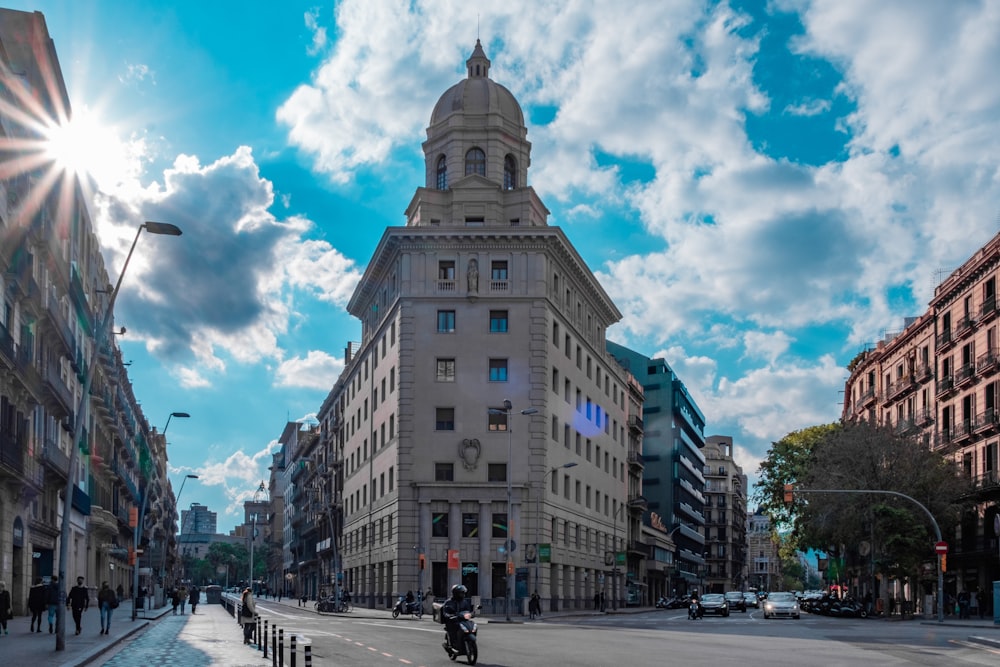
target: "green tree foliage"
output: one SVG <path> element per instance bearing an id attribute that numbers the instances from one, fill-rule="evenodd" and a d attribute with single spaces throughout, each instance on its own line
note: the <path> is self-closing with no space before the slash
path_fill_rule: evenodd
<path id="1" fill-rule="evenodd" d="M 758 468 L 758 481 L 754 498 L 760 508 L 769 516 L 772 526 L 783 535 L 782 546 L 794 553 L 797 543 L 797 525 L 795 520 L 800 504 L 798 497 L 789 507 L 784 503 L 784 484 L 797 484 L 806 477 L 810 468 L 814 449 L 827 437 L 839 427 L 835 424 L 815 426 L 793 432 L 773 443 L 767 457 Z M 784 557 L 789 557 L 791 553 L 784 553 Z M 787 529 L 791 529 L 791 535 L 787 534 Z"/>
<path id="2" fill-rule="evenodd" d="M 928 518 L 920 508 L 903 498 L 888 495 L 807 493 L 809 489 L 848 490 L 885 490 L 906 494 L 924 505 L 934 515 L 944 535 L 948 533 L 958 520 L 961 508 L 960 499 L 968 489 L 967 483 L 948 460 L 919 441 L 897 435 L 890 429 L 865 422 L 814 427 L 790 434 L 774 445 L 767 459 L 761 464 L 757 497 L 775 524 L 791 527 L 786 547 L 841 551 L 840 544 L 850 553 L 864 540 L 870 543 L 879 570 L 898 576 L 915 572 L 920 563 L 932 558 L 933 530 Z M 797 491 L 790 507 L 784 504 L 783 490 L 786 483 L 793 483 Z"/>

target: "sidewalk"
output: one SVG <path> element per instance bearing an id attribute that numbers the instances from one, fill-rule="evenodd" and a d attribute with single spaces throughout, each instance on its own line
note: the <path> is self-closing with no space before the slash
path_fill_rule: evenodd
<path id="1" fill-rule="evenodd" d="M 36 667 L 43 665 L 62 667 L 80 667 L 139 631 L 164 614 L 170 615 L 171 606 L 153 610 L 145 610 L 133 623 L 131 619 L 132 603 L 126 600 L 113 612 L 109 635 L 100 635 L 100 611 L 94 604 L 82 614 L 82 634 L 75 635 L 75 625 L 70 610 L 65 611 L 64 651 L 55 651 L 56 635 L 48 633 L 47 613 L 43 615 L 42 633 L 30 633 L 30 616 L 18 616 L 8 622 L 8 634 L 0 638 L 0 653 L 3 665 L 13 667 Z"/>

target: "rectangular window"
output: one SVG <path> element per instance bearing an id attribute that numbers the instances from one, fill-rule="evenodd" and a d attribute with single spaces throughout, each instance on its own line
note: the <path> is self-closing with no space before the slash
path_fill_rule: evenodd
<path id="1" fill-rule="evenodd" d="M 448 537 L 448 512 L 434 512 L 432 515 L 432 537 Z"/>
<path id="2" fill-rule="evenodd" d="M 439 462 L 435 464 L 435 481 L 442 482 L 450 482 L 454 481 L 454 464 L 449 462 Z"/>
<path id="3" fill-rule="evenodd" d="M 488 414 L 488 431 L 507 431 L 507 413 L 501 408 L 490 408 Z"/>
<path id="4" fill-rule="evenodd" d="M 489 331 L 492 333 L 504 333 L 508 332 L 508 311 L 504 310 L 490 310 L 490 327 Z"/>
<path id="5" fill-rule="evenodd" d="M 492 518 L 492 538 L 507 538 L 507 513 L 493 513 Z"/>
<path id="6" fill-rule="evenodd" d="M 504 260 L 502 261 L 491 261 L 491 279 L 495 281 L 504 281 L 508 280 L 508 262 Z"/>
<path id="7" fill-rule="evenodd" d="M 507 479 L 507 465 L 504 463 L 490 463 L 488 466 L 488 482 L 505 482 Z"/>
<path id="8" fill-rule="evenodd" d="M 455 280 L 455 273 L 456 269 L 454 260 L 444 260 L 438 262 L 438 280 Z"/>
<path id="9" fill-rule="evenodd" d="M 455 382 L 455 359 L 437 359 L 436 380 L 440 382 Z"/>
<path id="10" fill-rule="evenodd" d="M 477 537 L 479 526 L 478 527 L 479 517 L 478 513 L 463 513 L 462 518 L 462 537 Z"/>
<path id="11" fill-rule="evenodd" d="M 438 323 L 437 326 L 438 333 L 451 333 L 455 332 L 456 325 L 455 320 L 455 310 L 440 310 L 437 314 Z"/>
<path id="12" fill-rule="evenodd" d="M 506 382 L 508 379 L 508 363 L 507 359 L 489 359 L 489 382 Z"/>
<path id="13" fill-rule="evenodd" d="M 454 416 L 454 408 L 436 408 L 436 424 L 435 429 L 439 431 L 452 431 L 455 429 Z"/>

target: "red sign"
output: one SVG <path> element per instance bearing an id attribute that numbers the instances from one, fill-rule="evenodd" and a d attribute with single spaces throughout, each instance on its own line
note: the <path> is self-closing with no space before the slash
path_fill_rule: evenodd
<path id="1" fill-rule="evenodd" d="M 935 549 L 936 553 L 944 555 L 948 553 L 948 545 L 945 541 L 940 541 L 935 544 Z"/>
<path id="2" fill-rule="evenodd" d="M 460 569 L 460 565 L 459 550 L 455 549 L 449 549 L 447 553 L 447 561 L 449 570 L 456 570 Z"/>

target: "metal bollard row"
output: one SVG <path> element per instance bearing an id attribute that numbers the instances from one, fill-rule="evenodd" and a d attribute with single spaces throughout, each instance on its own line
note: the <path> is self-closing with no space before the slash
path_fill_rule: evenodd
<path id="1" fill-rule="evenodd" d="M 311 645 L 307 643 L 304 647 L 304 663 L 305 667 L 312 667 L 312 660 Z"/>
<path id="2" fill-rule="evenodd" d="M 290 667 L 296 667 L 297 647 L 296 645 L 297 641 L 297 635 L 293 633 L 290 636 Z"/>

